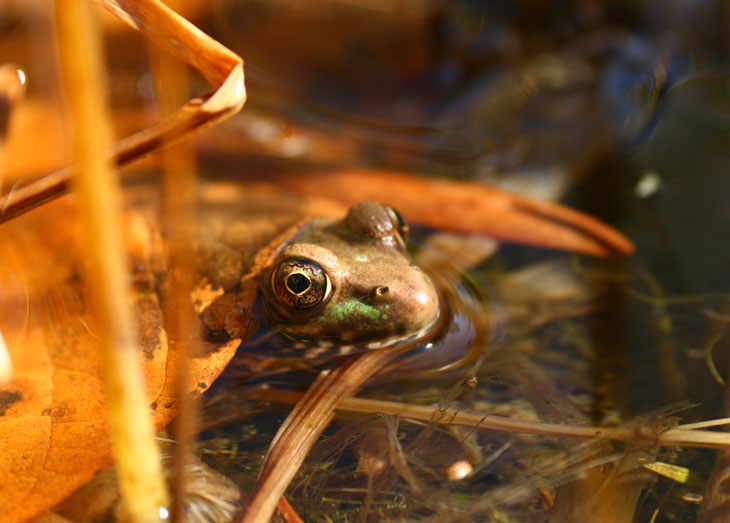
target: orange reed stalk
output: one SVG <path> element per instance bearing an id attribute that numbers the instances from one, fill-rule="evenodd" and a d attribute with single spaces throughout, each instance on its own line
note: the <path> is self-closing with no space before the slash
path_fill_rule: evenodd
<path id="1" fill-rule="evenodd" d="M 79 0 L 57 0 L 55 9 L 64 84 L 75 126 L 74 155 L 77 170 L 75 184 L 78 191 L 84 241 L 89 261 L 86 274 L 93 307 L 100 332 L 104 378 L 107 390 L 108 410 L 115 461 L 126 517 L 133 522 L 159 521 L 162 509 L 168 501 L 146 396 L 130 302 L 126 264 L 121 233 L 120 191 L 106 152 L 112 142 L 110 123 L 102 90 L 100 40 Z"/>

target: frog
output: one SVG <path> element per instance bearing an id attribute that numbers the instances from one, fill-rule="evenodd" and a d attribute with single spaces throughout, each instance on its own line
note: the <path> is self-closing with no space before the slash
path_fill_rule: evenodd
<path id="1" fill-rule="evenodd" d="M 414 265 L 406 247 L 409 229 L 402 217 L 394 208 L 372 201 L 365 201 L 352 206 L 345 217 L 336 221 L 316 220 L 282 250 L 266 273 L 261 286 L 268 317 L 279 333 L 303 345 L 335 345 L 342 348 L 360 346 L 369 349 L 380 349 L 421 337 L 430 330 L 439 318 L 439 299 L 431 279 L 418 266 Z"/>
<path id="2" fill-rule="evenodd" d="M 219 343 L 232 339 L 240 339 L 242 344 L 237 361 L 240 370 L 248 365 L 248 373 L 262 373 L 273 356 L 287 351 L 292 358 L 309 358 L 330 355 L 342 355 L 364 350 L 386 349 L 422 338 L 437 325 L 441 316 L 440 299 L 431 278 L 413 262 L 407 247 L 409 227 L 395 208 L 373 201 L 354 203 L 342 217 L 312 217 L 284 220 L 278 228 L 284 230 L 266 245 L 242 249 L 242 241 L 234 239 L 230 233 L 213 235 L 226 240 L 223 247 L 219 240 L 198 242 L 198 257 L 211 262 L 203 265 L 198 285 L 217 285 L 221 294 L 207 306 L 201 307 L 203 337 L 210 343 Z M 255 252 L 254 260 L 246 262 L 239 255 L 246 250 Z M 198 235 L 211 238 L 209 226 Z"/>

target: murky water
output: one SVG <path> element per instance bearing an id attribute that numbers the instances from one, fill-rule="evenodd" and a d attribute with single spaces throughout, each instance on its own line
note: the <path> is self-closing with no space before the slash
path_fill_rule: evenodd
<path id="1" fill-rule="evenodd" d="M 624 261 L 597 262 L 515 247 L 503 249 L 464 279 L 460 270 L 444 273 L 443 280 L 458 311 L 448 333 L 438 339 L 451 355 L 466 347 L 480 347 L 455 359 L 466 363 L 457 372 L 428 373 L 449 364 L 434 363 L 427 348 L 403 362 L 420 371 L 395 373 L 402 381 L 368 393 L 415 402 L 469 396 L 468 406 L 504 410 L 512 414 L 558 420 L 563 416 L 579 423 L 618 424 L 683 402 L 695 405 L 677 414 L 686 421 L 718 417 L 723 392 L 706 363 L 706 350 L 714 343 L 714 362 L 722 375 L 727 367 L 727 277 L 727 170 L 729 163 L 727 75 L 721 71 L 727 50 L 710 20 L 716 10 L 710 3 L 692 9 L 684 4 L 656 11 L 627 8 L 625 15 L 607 10 L 593 32 L 580 11 L 566 11 L 562 24 L 549 16 L 537 33 L 559 27 L 550 44 L 525 38 L 527 21 L 518 2 L 503 19 L 493 15 L 493 6 L 447 10 L 438 23 L 452 31 L 446 38 L 452 54 L 423 57 L 407 64 L 413 68 L 381 86 L 392 98 L 366 86 L 338 88 L 342 72 L 353 70 L 337 63 L 353 50 L 343 43 L 341 58 L 316 63 L 318 74 L 308 78 L 304 64 L 279 58 L 267 63 L 267 37 L 279 34 L 265 10 L 254 14 L 234 10 L 241 20 L 256 19 L 259 42 L 240 34 L 230 40 L 259 55 L 252 71 L 253 89 L 270 89 L 261 109 L 320 130 L 350 133 L 366 144 L 353 149 L 356 161 L 485 180 L 541 197 L 563 196 L 564 200 L 613 224 L 637 243 L 637 253 Z M 649 479 L 637 517 L 648 518 L 658 509 L 659 518 L 693 521 L 702 487 L 681 485 L 656 476 Z M 535 304 L 551 291 L 530 282 L 535 303 L 509 302 L 517 292 L 499 283 L 537 263 L 563 264 L 540 278 L 566 286 L 562 299 L 545 298 L 553 317 Z M 706 480 L 714 453 L 686 450 L 675 456 L 660 454 L 651 457 L 687 467 Z M 362 69 L 387 74 L 392 56 L 372 45 L 361 35 Z M 314 79 L 291 97 L 272 73 Z M 487 488 L 495 485 L 480 476 L 448 490 Z M 470 62 L 469 48 L 482 44 L 482 63 Z M 683 26 L 675 41 L 665 36 L 673 23 Z M 493 475 L 505 474 L 505 460 L 491 463 Z M 469 376 L 480 383 L 474 390 L 462 387 Z M 537 444 L 520 450 L 539 455 L 544 447 Z M 403 79 L 409 74 L 423 82 L 417 87 Z M 409 18 L 411 31 L 418 32 L 418 17 Z M 487 436 L 479 436 L 480 444 L 495 448 Z M 697 28 L 705 22 L 709 30 L 698 38 Z M 557 476 L 546 480 L 554 486 L 565 480 Z M 559 407 L 542 411 L 551 400 Z M 513 511 L 518 521 L 527 516 Z"/>

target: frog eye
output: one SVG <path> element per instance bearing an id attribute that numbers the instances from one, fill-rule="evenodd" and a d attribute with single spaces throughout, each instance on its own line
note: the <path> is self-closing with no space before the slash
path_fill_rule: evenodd
<path id="1" fill-rule="evenodd" d="M 394 208 L 389 206 L 385 206 L 392 223 L 405 243 L 408 239 L 409 227 L 404 220 L 401 214 Z"/>
<path id="2" fill-rule="evenodd" d="M 290 258 L 279 263 L 273 272 L 271 282 L 273 293 L 282 304 L 293 309 L 309 309 L 322 303 L 330 297 L 332 289 L 331 281 L 324 269 L 314 261 L 304 258 Z"/>

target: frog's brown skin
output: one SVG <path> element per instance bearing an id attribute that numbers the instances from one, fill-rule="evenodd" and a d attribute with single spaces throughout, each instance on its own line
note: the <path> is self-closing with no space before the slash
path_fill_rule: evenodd
<path id="1" fill-rule="evenodd" d="M 412 263 L 405 248 L 406 228 L 395 211 L 375 202 L 363 202 L 352 207 L 344 218 L 306 220 L 295 214 L 277 214 L 277 219 L 260 222 L 266 229 L 258 234 L 259 243 L 267 234 L 276 237 L 265 244 L 254 245 L 250 222 L 227 216 L 218 209 L 206 223 L 198 249 L 201 262 L 199 272 L 200 284 L 220 294 L 211 304 L 201 306 L 203 324 L 211 343 L 225 339 L 245 339 L 251 327 L 250 311 L 259 292 L 271 328 L 291 339 L 293 346 L 381 348 L 420 336 L 436 322 L 439 314 L 438 297 L 428 277 Z M 252 248 L 256 250 L 256 256 L 250 256 Z"/>
<path id="2" fill-rule="evenodd" d="M 375 202 L 368 201 L 354 205 L 343 219 L 332 222 L 315 220 L 293 241 L 282 250 L 266 273 L 261 285 L 268 314 L 277 330 L 289 337 L 309 344 L 342 346 L 353 345 L 380 348 L 420 336 L 432 327 L 439 315 L 438 297 L 429 278 L 412 263 L 405 247 L 407 228 L 394 210 Z"/>

